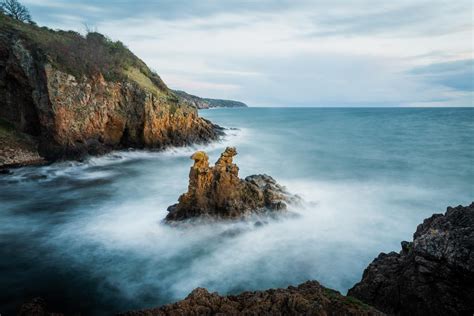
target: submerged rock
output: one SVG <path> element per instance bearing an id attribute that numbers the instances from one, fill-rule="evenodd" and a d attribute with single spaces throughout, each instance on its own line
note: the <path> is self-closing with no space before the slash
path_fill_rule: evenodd
<path id="1" fill-rule="evenodd" d="M 413 242 L 402 242 L 402 249 L 400 253 L 392 252 L 388 254 L 381 253 L 365 270 L 361 281 L 349 290 L 348 294 L 374 306 L 389 314 L 416 315 L 472 315 L 474 311 L 474 203 L 467 207 L 459 206 L 454 208 L 448 207 L 446 214 L 435 214 L 419 225 L 415 233 Z"/>
<path id="2" fill-rule="evenodd" d="M 227 147 L 213 167 L 209 165 L 209 158 L 205 152 L 199 151 L 192 155 L 195 164 L 190 169 L 188 192 L 180 196 L 178 204 L 173 205 L 168 208 L 169 213 L 164 221 L 180 221 L 189 219 L 206 217 L 210 218 L 235 219 L 258 213 L 266 213 L 285 212 L 287 208 L 287 203 L 297 201 L 298 197 L 290 194 L 271 177 L 267 175 L 253 175 L 241 180 L 238 175 L 239 168 L 233 162 L 233 157 L 238 153 L 234 147 Z"/>
<path id="3" fill-rule="evenodd" d="M 205 288 L 198 288 L 191 292 L 186 299 L 173 304 L 165 305 L 158 308 L 140 311 L 129 312 L 123 315 L 131 316 L 144 315 L 238 315 L 385 315 L 369 306 L 353 298 L 343 296 L 338 292 L 324 287 L 315 281 L 308 281 L 296 287 L 291 286 L 286 289 L 272 289 L 264 291 L 246 292 L 238 295 L 222 296 L 216 293 L 209 293 Z"/>

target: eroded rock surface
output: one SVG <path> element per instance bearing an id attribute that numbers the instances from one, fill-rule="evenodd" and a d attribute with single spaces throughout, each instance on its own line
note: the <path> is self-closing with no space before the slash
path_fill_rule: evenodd
<path id="1" fill-rule="evenodd" d="M 400 253 L 392 252 L 388 254 L 382 253 L 366 268 L 361 281 L 349 290 L 348 294 L 391 314 L 414 315 L 472 315 L 474 311 L 474 203 L 468 206 L 449 207 L 444 215 L 436 214 L 425 220 L 418 227 L 414 235 L 413 242 L 402 242 L 402 249 Z"/>
<path id="2" fill-rule="evenodd" d="M 12 164 L 35 160 L 35 154 L 48 160 L 67 158 L 78 158 L 87 154 L 100 154 L 114 149 L 127 148 L 161 148 L 208 141 L 217 138 L 219 133 L 217 126 L 199 116 L 196 108 L 180 101 L 155 73 L 120 43 L 114 43 L 99 34 L 90 34 L 85 38 L 73 32 L 55 31 L 20 22 L 0 14 L 0 119 L 12 125 L 16 132 L 29 135 L 34 144 L 31 156 L 21 155 L 15 156 L 5 151 L 0 165 Z M 21 149 L 16 142 L 9 141 L 9 147 Z M 113 62 L 103 61 L 103 56 L 109 56 Z M 89 65 L 88 71 L 81 68 L 83 64 Z"/>
<path id="3" fill-rule="evenodd" d="M 165 305 L 158 308 L 140 311 L 130 312 L 122 315 L 132 316 L 147 315 L 153 316 L 176 315 L 382 315 L 384 314 L 367 305 L 355 299 L 343 296 L 338 292 L 324 287 L 315 281 L 309 281 L 296 287 L 291 286 L 286 289 L 274 289 L 263 291 L 247 292 L 234 296 L 221 296 L 216 293 L 209 293 L 205 288 L 198 288 L 191 292 L 187 298 L 174 304 Z"/>
<path id="4" fill-rule="evenodd" d="M 214 166 L 210 166 L 208 156 L 205 152 L 199 151 L 192 156 L 194 163 L 190 170 L 188 192 L 180 196 L 178 204 L 173 205 L 168 208 L 169 213 L 165 220 L 169 222 L 174 221 L 180 221 L 195 218 L 211 218 L 232 219 L 245 217 L 254 213 L 273 212 L 283 212 L 287 210 L 287 203 L 297 201 L 298 197 L 290 194 L 271 177 L 267 175 L 253 175 L 241 180 L 238 175 L 239 169 L 233 162 L 233 157 L 238 153 L 234 147 L 227 147 Z"/>

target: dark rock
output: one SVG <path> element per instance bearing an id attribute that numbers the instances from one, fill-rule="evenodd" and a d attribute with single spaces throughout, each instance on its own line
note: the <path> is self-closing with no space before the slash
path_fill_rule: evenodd
<path id="1" fill-rule="evenodd" d="M 449 207 L 445 215 L 435 214 L 419 225 L 415 233 L 413 243 L 402 242 L 402 251 L 398 253 L 380 254 L 365 270 L 361 281 L 349 290 L 348 294 L 376 307 L 389 314 L 412 315 L 472 315 L 474 311 L 474 202 L 469 206 Z"/>
<path id="2" fill-rule="evenodd" d="M 324 287 L 315 281 L 308 281 L 296 287 L 291 286 L 286 289 L 272 289 L 264 291 L 246 292 L 238 295 L 222 296 L 216 293 L 209 293 L 205 288 L 198 288 L 192 291 L 185 300 L 153 309 L 130 312 L 123 314 L 129 316 L 147 315 L 151 316 L 178 315 L 384 315 L 384 314 L 365 304 L 351 297 L 344 297 L 338 292 Z"/>
<path id="3" fill-rule="evenodd" d="M 19 312 L 18 311 L 18 316 L 61 316 L 64 314 L 60 313 L 56 313 L 50 312 L 48 311 L 46 302 L 41 298 L 34 298 L 29 302 L 22 305 Z"/>
<path id="4" fill-rule="evenodd" d="M 241 180 L 238 175 L 239 168 L 233 162 L 233 158 L 237 153 L 235 148 L 229 146 L 222 154 L 214 166 L 210 168 L 207 154 L 201 151 L 195 153 L 192 157 L 194 164 L 190 169 L 188 192 L 180 196 L 178 204 L 173 205 L 168 208 L 169 213 L 164 220 L 168 222 L 181 221 L 194 218 L 209 218 L 232 219 L 240 218 L 259 213 L 281 213 L 287 211 L 287 202 L 296 202 L 299 198 L 290 194 L 271 177 L 267 175 L 254 175 Z"/>

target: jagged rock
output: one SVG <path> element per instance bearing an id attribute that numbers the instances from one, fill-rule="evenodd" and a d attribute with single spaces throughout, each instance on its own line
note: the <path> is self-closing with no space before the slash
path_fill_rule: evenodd
<path id="1" fill-rule="evenodd" d="M 168 208 L 169 213 L 166 217 L 165 221 L 180 221 L 193 218 L 201 218 L 206 217 L 213 218 L 232 219 L 244 217 L 253 213 L 272 212 L 282 212 L 286 210 L 288 202 L 297 201 L 298 197 L 290 194 L 271 177 L 267 175 L 254 175 L 241 180 L 238 175 L 239 168 L 233 162 L 233 157 L 238 153 L 234 147 L 228 147 L 221 155 L 214 167 L 209 166 L 208 156 L 205 152 L 199 151 L 192 155 L 195 164 L 190 169 L 188 192 L 180 196 L 178 204 L 173 205 Z"/>
<path id="2" fill-rule="evenodd" d="M 264 291 L 247 292 L 234 296 L 221 296 L 216 293 L 209 293 L 206 289 L 198 288 L 191 292 L 185 300 L 153 309 L 125 313 L 124 316 L 139 316 L 146 315 L 150 316 L 193 315 L 325 315 L 385 315 L 375 309 L 351 297 L 344 297 L 338 292 L 324 287 L 315 281 L 308 281 L 296 287 L 291 286 L 286 289 L 272 289 Z"/>
<path id="3" fill-rule="evenodd" d="M 419 225 L 415 233 L 413 242 L 402 242 L 402 249 L 400 253 L 392 252 L 388 254 L 381 253 L 365 270 L 361 281 L 349 290 L 348 294 L 376 307 L 389 314 L 412 315 L 472 315 L 474 311 L 474 203 L 466 207 L 460 206 L 454 208 L 448 207 L 445 215 L 435 214 Z"/>

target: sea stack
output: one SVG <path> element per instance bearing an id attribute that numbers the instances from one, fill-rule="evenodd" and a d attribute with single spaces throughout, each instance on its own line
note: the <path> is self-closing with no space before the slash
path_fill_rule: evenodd
<path id="1" fill-rule="evenodd" d="M 267 175 L 255 175 L 249 176 L 244 179 L 240 179 L 238 174 L 239 170 L 238 166 L 233 163 L 233 157 L 238 154 L 234 147 L 227 147 L 214 166 L 209 166 L 209 157 L 204 151 L 195 152 L 191 157 L 194 161 L 194 165 L 190 168 L 188 192 L 180 196 L 178 204 L 173 205 L 168 208 L 168 214 L 165 219 L 166 222 L 181 221 L 196 218 L 236 219 L 245 217 L 254 214 L 274 214 L 287 212 L 287 203 L 297 201 L 298 197 L 290 194 L 271 177 Z"/>

